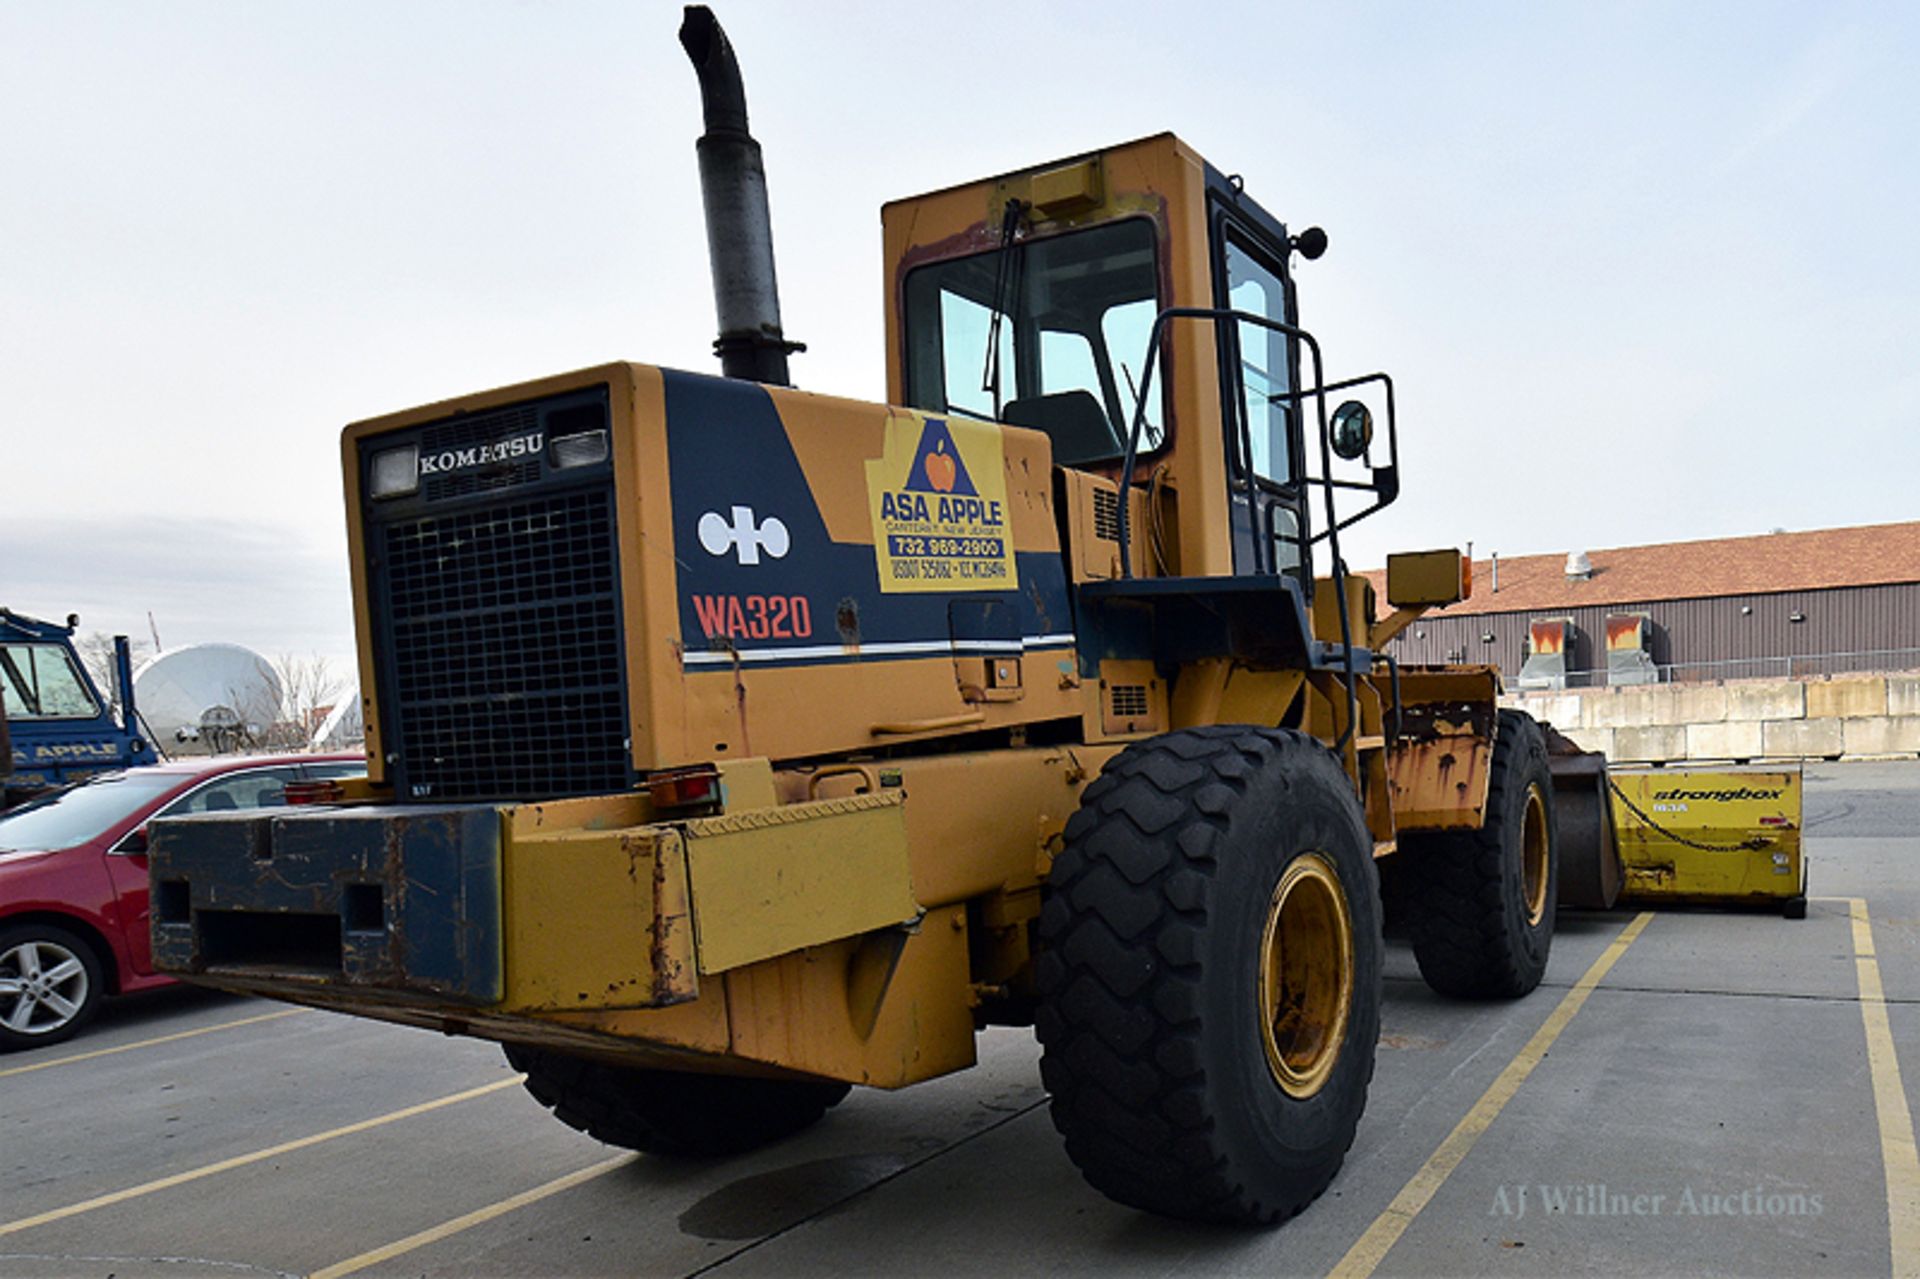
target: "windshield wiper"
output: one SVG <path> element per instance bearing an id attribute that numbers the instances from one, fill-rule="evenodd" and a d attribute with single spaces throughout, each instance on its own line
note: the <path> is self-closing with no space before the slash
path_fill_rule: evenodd
<path id="1" fill-rule="evenodd" d="M 1009 199 L 1005 207 L 995 265 L 995 275 L 986 340 L 985 364 L 981 390 L 991 394 L 995 419 L 1002 411 L 1002 372 L 1000 362 L 1000 339 L 1003 321 L 1018 301 L 1021 269 L 1025 259 L 1014 252 L 1018 227 L 1026 206 L 1017 199 Z"/>

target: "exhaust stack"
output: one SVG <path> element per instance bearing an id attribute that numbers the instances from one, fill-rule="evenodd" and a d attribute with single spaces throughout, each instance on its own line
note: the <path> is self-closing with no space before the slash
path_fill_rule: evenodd
<path id="1" fill-rule="evenodd" d="M 791 386 L 787 356 L 805 346 L 785 340 L 781 326 L 764 168 L 759 144 L 750 136 L 743 85 L 737 59 L 718 21 L 705 5 L 687 5 L 678 36 L 699 77 L 706 130 L 697 143 L 719 335 L 714 345 L 725 376 L 781 386 Z"/>

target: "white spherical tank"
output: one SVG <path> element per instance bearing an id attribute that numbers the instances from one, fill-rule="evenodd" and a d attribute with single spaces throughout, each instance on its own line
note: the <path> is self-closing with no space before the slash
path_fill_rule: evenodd
<path id="1" fill-rule="evenodd" d="M 252 739 L 280 719 L 284 692 L 279 678 L 268 661 L 245 646 L 217 642 L 191 645 L 161 653 L 144 663 L 134 674 L 136 704 L 150 731 L 163 747 L 199 740 L 208 735 Z"/>

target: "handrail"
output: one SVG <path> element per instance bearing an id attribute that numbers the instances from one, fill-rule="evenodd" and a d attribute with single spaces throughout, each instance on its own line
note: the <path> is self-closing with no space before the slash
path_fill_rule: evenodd
<path id="1" fill-rule="evenodd" d="M 876 723 L 870 726 L 870 734 L 876 736 L 908 735 L 983 724 L 985 719 L 984 713 L 978 711 L 939 717 L 906 721 Z"/>
<path id="2" fill-rule="evenodd" d="M 1257 519 L 1259 483 L 1252 466 L 1251 429 L 1246 404 L 1244 367 L 1240 355 L 1238 323 L 1247 323 L 1288 336 L 1304 345 L 1312 359 L 1312 387 L 1281 394 L 1294 406 L 1302 396 L 1313 398 L 1322 466 L 1319 478 L 1303 472 L 1300 483 L 1321 485 L 1324 496 L 1326 530 L 1308 539 L 1308 546 L 1324 537 L 1328 540 L 1340 622 L 1343 678 L 1348 700 L 1348 717 L 1334 750 L 1343 751 L 1358 727 L 1358 695 L 1352 659 L 1353 644 L 1346 592 L 1347 571 L 1339 547 L 1339 531 L 1390 503 L 1397 495 L 1397 427 L 1391 379 L 1383 372 L 1326 384 L 1318 339 L 1302 328 L 1253 313 L 1226 308 L 1172 307 L 1161 310 L 1152 325 L 1122 467 L 1118 516 L 1120 577 L 1132 578 L 1130 498 L 1154 371 L 1170 321 L 1184 319 L 1227 320 L 1228 357 L 1235 381 L 1226 420 L 1244 476 L 1249 509 L 1254 575 L 1272 575 L 1274 548 L 1261 537 Z M 1371 486 L 1335 479 L 1326 408 L 1327 391 L 1345 389 L 1378 380 L 1386 386 L 1389 463 L 1375 472 L 1389 479 Z M 1337 516 L 1335 489 L 1371 487 L 1378 497 L 1374 504 L 1343 522 Z"/>

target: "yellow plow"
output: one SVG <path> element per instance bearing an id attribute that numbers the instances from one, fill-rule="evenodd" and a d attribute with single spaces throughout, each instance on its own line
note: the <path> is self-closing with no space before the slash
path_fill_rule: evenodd
<path id="1" fill-rule="evenodd" d="M 1642 905 L 1709 905 L 1779 909 L 1786 918 L 1805 918 L 1807 881 L 1802 845 L 1802 772 L 1800 764 L 1706 767 L 1609 766 L 1601 754 L 1582 751 L 1563 735 L 1547 730 L 1560 838 L 1562 905 L 1604 910 L 1624 901 Z"/>

